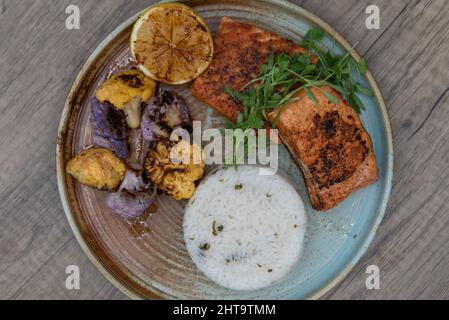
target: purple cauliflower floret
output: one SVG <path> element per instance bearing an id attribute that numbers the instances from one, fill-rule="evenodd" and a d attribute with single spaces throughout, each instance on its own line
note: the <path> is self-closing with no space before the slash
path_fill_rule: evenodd
<path id="1" fill-rule="evenodd" d="M 128 142 L 129 130 L 126 123 L 126 119 L 123 111 L 117 109 L 111 104 L 107 102 L 101 102 L 94 97 L 91 101 L 91 123 L 94 130 L 94 143 L 99 146 L 107 148 L 114 152 L 118 156 L 125 160 L 128 156 Z"/>
<path id="2" fill-rule="evenodd" d="M 156 141 L 160 138 L 168 138 L 173 129 L 187 125 L 190 123 L 189 109 L 183 97 L 171 90 L 162 90 L 159 94 L 151 99 L 143 111 L 142 122 L 143 137 L 150 144 Z"/>
<path id="3" fill-rule="evenodd" d="M 144 182 L 141 176 L 130 170 L 129 170 L 126 175 L 118 191 L 119 192 L 109 194 L 106 199 L 106 203 L 115 213 L 124 218 L 128 219 L 135 218 L 143 214 L 152 203 L 156 193 L 156 189 L 153 184 Z"/>

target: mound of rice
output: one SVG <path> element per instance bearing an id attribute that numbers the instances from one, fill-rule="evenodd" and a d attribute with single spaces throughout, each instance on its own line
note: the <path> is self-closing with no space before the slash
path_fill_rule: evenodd
<path id="1" fill-rule="evenodd" d="M 186 208 L 184 220 L 184 237 L 188 252 L 196 265 L 208 278 L 227 288 L 235 290 L 254 290 L 269 286 L 289 273 L 299 258 L 302 250 L 307 218 L 302 200 L 292 185 L 280 175 L 260 175 L 259 166 L 239 166 L 236 168 L 222 169 L 207 178 L 199 187 Z"/>

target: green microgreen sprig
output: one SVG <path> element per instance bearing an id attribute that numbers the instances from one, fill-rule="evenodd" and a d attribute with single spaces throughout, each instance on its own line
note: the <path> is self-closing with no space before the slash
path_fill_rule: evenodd
<path id="1" fill-rule="evenodd" d="M 349 53 L 341 55 L 332 53 L 322 42 L 325 34 L 319 29 L 315 28 L 308 31 L 300 45 L 309 51 L 305 54 L 291 56 L 284 54 L 270 54 L 265 64 L 261 65 L 258 77 L 248 83 L 242 91 L 235 91 L 228 87 L 223 88 L 225 92 L 243 105 L 243 110 L 239 112 L 235 122 L 226 121 L 226 129 L 240 129 L 244 131 L 251 129 L 260 129 L 265 126 L 268 114 L 279 109 L 278 114 L 272 124 L 275 128 L 281 111 L 280 107 L 296 100 L 298 91 L 304 90 L 307 96 L 318 105 L 318 101 L 310 88 L 315 88 L 319 90 L 334 104 L 339 105 L 339 99 L 319 87 L 327 86 L 331 87 L 341 94 L 345 101 L 352 106 L 358 114 L 365 108 L 357 94 L 372 95 L 371 91 L 363 86 L 356 78 L 360 75 L 365 75 L 367 68 L 367 62 L 363 58 L 356 62 Z"/>

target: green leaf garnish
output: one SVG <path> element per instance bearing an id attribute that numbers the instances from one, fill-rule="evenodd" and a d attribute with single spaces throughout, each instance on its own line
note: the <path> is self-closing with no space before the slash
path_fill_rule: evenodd
<path id="1" fill-rule="evenodd" d="M 308 39 L 315 41 L 320 41 L 322 40 L 324 36 L 324 32 L 320 29 L 316 28 L 313 28 L 309 30 L 306 35 L 305 38 Z"/>
<path id="2" fill-rule="evenodd" d="M 329 102 L 330 100 L 333 104 L 338 105 L 339 105 L 339 100 L 335 96 L 330 93 L 323 90 L 320 91 L 329 99 Z"/>
<path id="3" fill-rule="evenodd" d="M 361 73 L 359 74 L 365 75 L 367 70 L 367 61 L 364 59 L 360 59 L 357 65 L 358 71 Z"/>
<path id="4" fill-rule="evenodd" d="M 315 104 L 319 106 L 317 99 L 313 93 L 312 88 L 318 88 L 332 104 L 339 105 L 339 99 L 332 94 L 319 88 L 327 85 L 340 93 L 346 102 L 352 106 L 358 114 L 364 109 L 364 104 L 357 94 L 372 95 L 371 91 L 361 85 L 357 79 L 357 74 L 362 75 L 366 74 L 368 67 L 365 59 L 355 60 L 348 54 L 333 54 L 322 42 L 325 34 L 322 30 L 315 28 L 309 30 L 300 45 L 307 49 L 309 53 L 292 56 L 283 53 L 279 54 L 270 53 L 265 64 L 259 67 L 260 72 L 257 78 L 249 82 L 241 92 L 235 91 L 228 87 L 224 87 L 224 92 L 228 94 L 235 100 L 241 103 L 243 107 L 243 111 L 239 113 L 235 122 L 226 121 L 226 128 L 243 130 L 264 128 L 269 113 L 276 112 L 272 124 L 276 128 L 281 112 L 281 107 L 296 100 L 297 93 L 304 89 L 306 94 Z M 248 146 L 245 142 L 243 146 L 235 146 L 235 150 L 241 152 L 243 147 L 243 153 L 248 154 Z"/>
<path id="5" fill-rule="evenodd" d="M 305 86 L 304 89 L 306 93 L 306 94 L 309 98 L 310 99 L 318 106 L 319 104 L 315 96 L 312 91 L 311 91 L 309 87 Z"/>

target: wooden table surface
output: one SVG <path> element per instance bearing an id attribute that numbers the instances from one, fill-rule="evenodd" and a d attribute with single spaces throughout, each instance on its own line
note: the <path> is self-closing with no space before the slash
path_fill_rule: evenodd
<path id="1" fill-rule="evenodd" d="M 153 2 L 149 0 L 19 0 L 0 0 L 0 209 L 0 299 L 127 299 L 124 295 L 105 279 L 88 260 L 73 235 L 65 217 L 57 189 L 54 155 L 57 129 L 65 98 L 78 71 L 99 42 L 127 18 Z M 368 61 L 385 97 L 393 128 L 395 163 L 393 190 L 385 218 L 370 248 L 346 279 L 324 297 L 332 299 L 449 299 L 449 117 L 449 0 L 299 0 L 295 2 L 324 19 L 346 37 Z M 65 288 L 65 268 L 69 265 L 79 265 L 81 270 L 81 289 L 72 291 Z M 65 8 L 72 3 L 81 9 L 81 29 L 69 31 L 65 27 Z M 381 290 L 366 290 L 366 267 L 372 264 L 378 265 L 381 271 Z M 374 3 L 380 8 L 381 30 L 367 30 L 365 8 Z"/>

